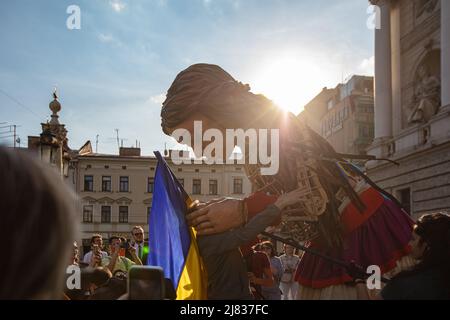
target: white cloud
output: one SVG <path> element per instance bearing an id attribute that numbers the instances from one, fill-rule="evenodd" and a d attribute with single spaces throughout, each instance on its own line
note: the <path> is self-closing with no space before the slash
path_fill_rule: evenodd
<path id="1" fill-rule="evenodd" d="M 157 94 L 159 95 L 155 95 L 149 98 L 150 102 L 154 103 L 155 104 L 161 105 L 165 100 L 166 99 L 166 95 L 164 94 Z"/>
<path id="2" fill-rule="evenodd" d="M 119 12 L 121 12 L 126 6 L 127 5 L 119 0 L 111 0 L 110 3 L 110 4 L 114 11 Z"/>
<path id="3" fill-rule="evenodd" d="M 110 34 L 105 34 L 101 33 L 98 35 L 98 39 L 102 42 L 106 42 L 105 43 L 109 42 L 113 42 L 114 40 L 113 36 Z"/>
<path id="4" fill-rule="evenodd" d="M 367 58 L 362 61 L 359 66 L 359 71 L 365 74 L 369 75 L 373 75 L 374 73 L 375 61 L 375 57 L 373 56 L 369 57 L 371 58 Z"/>
<path id="5" fill-rule="evenodd" d="M 168 0 L 157 0 L 157 5 L 161 7 L 165 7 L 167 4 Z"/>
<path id="6" fill-rule="evenodd" d="M 235 9 L 239 9 L 241 5 L 241 0 L 229 0 L 225 3 L 228 5 L 229 5 Z M 212 0 L 202 0 L 203 5 L 208 8 L 213 5 L 218 3 Z"/>
<path id="7" fill-rule="evenodd" d="M 239 9 L 241 5 L 240 0 L 233 0 L 232 3 L 233 8 L 237 10 L 238 9 Z"/>
<path id="8" fill-rule="evenodd" d="M 98 40 L 99 38 L 100 42 L 113 44 L 114 45 L 118 47 L 122 47 L 122 42 L 115 38 L 113 35 L 109 34 L 99 33 L 98 36 Z"/>

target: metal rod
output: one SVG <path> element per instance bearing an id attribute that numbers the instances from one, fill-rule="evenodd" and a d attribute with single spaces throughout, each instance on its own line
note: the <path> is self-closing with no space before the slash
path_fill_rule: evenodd
<path id="1" fill-rule="evenodd" d="M 323 259 L 334 264 L 341 266 L 347 270 L 351 267 L 356 268 L 358 275 L 365 279 L 369 276 L 361 266 L 353 265 L 344 261 L 336 259 L 326 255 L 321 252 L 311 248 L 306 247 L 300 244 L 292 238 L 284 238 L 265 232 L 260 233 L 264 236 L 272 239 L 292 246 L 302 251 L 318 256 Z M 381 277 L 381 281 L 385 283 L 389 282 L 390 280 L 382 276 Z"/>

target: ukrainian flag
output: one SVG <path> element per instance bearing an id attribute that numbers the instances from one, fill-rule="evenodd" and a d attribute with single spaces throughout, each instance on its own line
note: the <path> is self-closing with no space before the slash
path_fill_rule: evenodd
<path id="1" fill-rule="evenodd" d="M 178 300 L 197 300 L 206 299 L 206 273 L 199 252 L 196 241 L 196 237 L 194 229 L 188 226 L 185 217 L 188 207 L 192 201 L 176 178 L 159 152 L 153 152 L 158 160 L 155 176 L 153 197 L 149 225 L 149 250 L 148 261 L 149 265 L 162 267 L 166 278 L 171 280 L 176 291 Z"/>

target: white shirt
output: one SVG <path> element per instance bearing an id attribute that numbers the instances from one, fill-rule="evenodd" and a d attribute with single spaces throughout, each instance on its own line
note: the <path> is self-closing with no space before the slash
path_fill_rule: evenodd
<path id="1" fill-rule="evenodd" d="M 84 255 L 83 262 L 89 264 L 90 264 L 92 256 L 92 250 L 90 251 Z M 103 259 L 107 257 L 108 256 L 107 252 L 103 251 L 100 251 L 101 255 L 102 260 Z"/>
<path id="2" fill-rule="evenodd" d="M 144 254 L 144 242 L 143 242 L 139 244 L 138 243 L 134 243 L 133 246 L 134 247 L 136 251 L 136 255 L 142 260 L 142 258 Z M 139 256 L 139 247 L 141 247 L 141 256 Z"/>
<path id="3" fill-rule="evenodd" d="M 284 272 L 287 270 L 291 270 L 292 273 L 296 271 L 296 268 L 300 258 L 296 255 L 289 256 L 285 254 L 284 254 L 278 258 L 282 259 L 281 260 Z"/>

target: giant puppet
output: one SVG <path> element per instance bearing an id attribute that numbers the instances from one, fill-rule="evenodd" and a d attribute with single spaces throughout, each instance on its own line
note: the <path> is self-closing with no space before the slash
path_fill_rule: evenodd
<path id="1" fill-rule="evenodd" d="M 191 221 L 200 233 L 209 234 L 237 227 L 275 201 L 280 194 L 299 188 L 304 188 L 300 204 L 285 211 L 281 221 L 277 221 L 278 231 L 291 237 L 331 257 L 363 266 L 378 265 L 383 274 L 397 272 L 408 265 L 409 242 L 411 237 L 413 222 L 392 196 L 372 183 L 357 167 L 345 160 L 344 156 L 335 152 L 329 143 L 291 113 L 284 112 L 264 96 L 251 93 L 250 87 L 237 81 L 219 66 L 207 64 L 196 64 L 179 73 L 169 89 L 161 110 L 162 130 L 169 135 L 180 127 L 193 132 L 194 121 L 202 121 L 203 130 L 214 128 L 223 132 L 227 129 L 279 129 L 279 171 L 274 175 L 261 175 L 261 169 L 265 166 L 260 163 L 250 163 L 247 154 L 245 170 L 255 192 L 244 200 L 227 198 L 216 202 L 203 204 L 198 211 L 191 216 Z M 294 278 L 300 285 L 298 299 L 356 299 L 356 292 L 352 284 L 352 278 L 342 266 L 332 264 L 328 261 L 309 253 L 304 253 Z"/>

